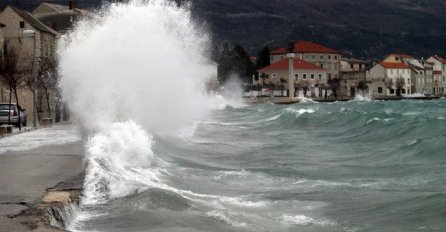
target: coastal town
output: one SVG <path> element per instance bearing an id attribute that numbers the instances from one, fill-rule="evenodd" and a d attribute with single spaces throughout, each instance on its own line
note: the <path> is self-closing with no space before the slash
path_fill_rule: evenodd
<path id="1" fill-rule="evenodd" d="M 355 0 L 327 1 L 135 0 L 10 0 L 0 6 L 0 231 L 105 231 L 110 232 L 133 231 L 386 231 L 446 231 L 446 189 L 444 132 L 446 128 L 446 44 L 429 28 L 437 37 L 420 37 L 432 43 L 430 47 L 420 45 L 395 47 L 395 43 L 418 31 L 392 23 L 398 19 L 389 14 L 410 15 L 406 10 L 419 13 L 420 27 L 430 24 L 428 16 L 440 22 L 445 21 L 439 9 L 446 8 L 446 1 L 378 0 L 369 5 Z M 381 25 L 370 26 L 371 33 L 357 28 L 369 27 L 369 17 L 360 18 L 364 11 L 402 33 L 390 34 L 394 40 L 379 40 L 378 48 L 372 44 L 381 33 Z M 357 35 L 336 42 L 336 32 L 348 34 L 348 30 Z M 340 17 L 344 14 L 362 23 L 355 25 Z M 272 33 L 264 28 L 276 28 L 271 25 L 283 25 Z M 324 27 L 311 21 L 329 22 Z M 254 33 L 247 28 L 255 28 L 265 33 Z M 287 9 L 290 16 L 276 9 Z"/>
<path id="2" fill-rule="evenodd" d="M 244 97 L 250 101 L 262 101 L 273 98 L 309 98 L 319 101 L 337 101 L 354 99 L 359 96 L 374 99 L 398 99 L 411 97 L 426 98 L 444 97 L 446 88 L 446 59 L 434 54 L 425 58 L 419 58 L 406 54 L 390 54 L 379 60 L 361 60 L 313 41 L 298 40 L 281 47 L 267 50 L 268 61 L 260 64 L 256 57 L 249 57 L 248 64 L 241 65 L 253 67 L 252 81 L 242 77 L 245 87 Z M 0 102 L 18 104 L 26 113 L 25 119 L 18 119 L 25 125 L 31 120 L 35 128 L 37 122 L 41 124 L 63 121 L 69 117 L 67 106 L 63 103 L 58 88 L 59 79 L 56 52 L 57 42 L 64 34 L 68 33 L 80 18 L 91 17 L 93 10 L 76 8 L 76 0 L 69 0 L 66 5 L 43 2 L 31 12 L 7 4 L 0 14 L 0 45 L 1 63 L 0 75 L 2 80 L 0 90 Z M 212 65 L 218 77 L 231 75 L 232 67 L 225 71 L 222 62 L 217 61 Z M 224 85 L 224 81 L 219 78 L 211 83 L 216 87 Z M 237 45 L 234 50 L 245 53 L 241 46 Z M 239 63 L 244 61 L 234 61 Z"/>
<path id="3" fill-rule="evenodd" d="M 346 100 L 353 99 L 358 95 L 375 99 L 396 99 L 404 97 L 413 97 L 424 98 L 444 96 L 446 88 L 446 59 L 434 54 L 427 58 L 416 58 L 406 54 L 390 54 L 377 61 L 366 61 L 349 57 L 345 57 L 337 50 L 309 41 L 292 42 L 290 46 L 276 49 L 270 53 L 270 60 L 271 64 L 258 70 L 259 76 L 253 78 L 251 90 L 245 93 L 245 97 L 282 97 L 289 96 L 290 87 L 295 97 L 310 98 L 317 100 L 329 99 L 336 100 Z"/>

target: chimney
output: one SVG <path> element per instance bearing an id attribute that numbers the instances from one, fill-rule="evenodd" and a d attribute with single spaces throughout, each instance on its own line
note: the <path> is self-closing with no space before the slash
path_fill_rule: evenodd
<path id="1" fill-rule="evenodd" d="M 69 0 L 69 8 L 70 10 L 74 10 L 75 8 L 75 0 Z"/>

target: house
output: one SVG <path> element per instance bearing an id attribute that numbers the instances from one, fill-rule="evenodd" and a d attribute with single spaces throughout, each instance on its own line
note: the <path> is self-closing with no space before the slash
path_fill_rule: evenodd
<path id="1" fill-rule="evenodd" d="M 420 93 L 426 95 L 432 95 L 433 93 L 433 63 L 426 62 L 422 61 L 415 60 L 413 61 L 408 63 L 409 66 L 411 70 L 411 75 L 412 85 L 411 87 L 412 93 Z"/>
<path id="2" fill-rule="evenodd" d="M 366 72 L 366 79 L 370 83 L 369 88 L 372 93 L 373 97 L 380 97 L 397 96 L 401 94 L 411 94 L 411 70 L 408 65 L 404 63 L 386 62 L 379 62 Z"/>
<path id="3" fill-rule="evenodd" d="M 313 97 L 317 96 L 322 97 L 323 90 L 327 85 L 327 70 L 304 60 L 297 58 L 293 58 L 293 68 L 292 74 L 294 78 L 295 94 L 296 96 Z M 289 70 L 289 59 L 283 59 L 259 70 L 260 76 L 261 77 L 258 84 L 265 86 L 271 86 L 272 89 L 281 90 L 288 90 Z"/>
<path id="4" fill-rule="evenodd" d="M 20 64 L 32 63 L 34 44 L 36 45 L 35 52 L 37 70 L 40 66 L 41 61 L 47 58 L 51 59 L 55 57 L 56 47 L 56 41 L 59 35 L 59 33 L 45 25 L 28 12 L 8 5 L 0 14 L 0 22 L 4 24 L 3 30 L 4 40 L 2 46 L 4 54 L 5 53 L 14 49 L 18 55 Z M 25 86 L 18 91 L 19 99 L 19 103 L 26 109 L 28 115 L 33 115 L 32 92 L 29 87 Z M 3 85 L 0 98 L 3 102 L 9 99 L 9 90 Z M 35 32 L 32 37 L 26 36 L 23 32 L 27 30 L 31 30 Z M 43 94 L 38 89 L 37 93 L 38 101 L 42 98 Z M 31 119 L 33 117 L 30 116 L 27 118 Z"/>
<path id="5" fill-rule="evenodd" d="M 351 58 L 346 58 L 342 57 L 341 62 L 340 80 L 340 84 L 339 95 L 344 96 L 350 98 L 354 98 L 358 90 L 358 86 L 361 88 L 360 82 L 364 82 L 362 88 L 366 88 L 367 87 L 366 80 L 366 67 L 368 64 L 368 62 L 359 59 Z M 365 89 L 362 89 L 363 90 L 365 93 Z"/>
<path id="6" fill-rule="evenodd" d="M 43 23 L 47 26 L 60 33 L 63 34 L 72 28 L 74 23 L 79 19 L 90 14 L 87 10 L 75 8 L 76 4 L 74 0 L 70 0 L 68 6 L 61 5 L 52 3 L 47 3 L 45 2 L 40 4 L 32 13 L 34 17 Z"/>
<path id="7" fill-rule="evenodd" d="M 299 41 L 294 43 L 293 53 L 294 53 L 296 57 L 305 61 L 313 64 L 323 69 L 327 70 L 327 77 L 329 80 L 333 78 L 340 78 L 341 57 L 341 53 L 338 51 L 310 41 Z M 270 62 L 273 63 L 286 59 L 286 55 L 288 51 L 286 47 L 282 47 L 271 52 L 270 57 Z"/>
<path id="8" fill-rule="evenodd" d="M 433 94 L 436 95 L 445 95 L 446 93 L 446 59 L 443 58 L 437 55 L 428 58 L 427 61 L 433 63 L 433 76 L 434 80 L 433 87 Z"/>
<path id="9" fill-rule="evenodd" d="M 383 62 L 390 63 L 406 63 L 410 60 L 414 59 L 413 57 L 407 54 L 388 54 L 383 60 Z"/>
<path id="10" fill-rule="evenodd" d="M 354 58 L 350 58 L 342 57 L 341 60 L 341 72 L 360 71 L 365 71 L 369 62 L 362 60 Z"/>

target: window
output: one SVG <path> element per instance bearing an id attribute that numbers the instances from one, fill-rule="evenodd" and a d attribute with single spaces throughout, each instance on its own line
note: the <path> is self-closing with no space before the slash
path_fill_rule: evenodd
<path id="1" fill-rule="evenodd" d="M 315 55 L 312 55 L 312 59 L 315 59 Z"/>
<path id="2" fill-rule="evenodd" d="M 331 57 L 332 56 L 328 55 L 328 59 L 331 59 Z"/>
<path id="3" fill-rule="evenodd" d="M 311 79 L 314 79 L 314 74 L 311 74 Z"/>
<path id="4" fill-rule="evenodd" d="M 306 79 L 306 74 L 303 74 L 303 79 Z"/>
<path id="5" fill-rule="evenodd" d="M 272 76 L 273 78 L 277 78 L 277 74 L 275 73 L 273 73 Z"/>
<path id="6" fill-rule="evenodd" d="M 25 26 L 25 22 L 24 21 L 20 21 L 19 24 L 20 28 L 24 28 Z"/>
<path id="7" fill-rule="evenodd" d="M 320 67 L 323 68 L 323 64 L 320 64 Z"/>
<path id="8" fill-rule="evenodd" d="M 337 60 L 337 56 L 334 56 L 334 59 Z"/>
<path id="9" fill-rule="evenodd" d="M 378 93 L 383 93 L 383 88 L 382 87 L 378 87 Z"/>
<path id="10" fill-rule="evenodd" d="M 322 74 L 319 74 L 319 80 L 323 79 L 322 78 Z"/>
<path id="11" fill-rule="evenodd" d="M 295 80 L 299 80 L 298 79 L 299 74 L 295 74 Z"/>
<path id="12" fill-rule="evenodd" d="M 323 59 L 323 55 L 322 56 L 321 54 L 320 59 Z"/>
<path id="13" fill-rule="evenodd" d="M 354 64 L 350 64 L 351 68 L 353 69 L 354 68 Z"/>

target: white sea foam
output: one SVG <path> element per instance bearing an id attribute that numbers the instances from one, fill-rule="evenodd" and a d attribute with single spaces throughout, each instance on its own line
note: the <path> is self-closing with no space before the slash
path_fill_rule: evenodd
<path id="1" fill-rule="evenodd" d="M 298 116 L 306 113 L 311 114 L 316 112 L 316 110 L 311 108 L 307 109 L 297 109 L 291 108 L 287 108 L 284 110 L 292 113 L 294 113 Z"/>
<path id="2" fill-rule="evenodd" d="M 381 119 L 376 117 L 374 118 L 369 120 L 365 123 L 367 124 L 377 121 L 381 121 Z"/>
<path id="3" fill-rule="evenodd" d="M 356 94 L 354 99 L 353 100 L 353 101 L 368 102 L 372 101 L 372 99 L 371 92 L 364 94 L 359 94 L 361 93 Z"/>
<path id="4" fill-rule="evenodd" d="M 306 225 L 314 223 L 316 221 L 312 218 L 304 215 L 283 215 L 282 218 L 282 222 L 286 224 L 302 225 Z"/>
<path id="5" fill-rule="evenodd" d="M 284 214 L 281 219 L 282 223 L 283 223 L 286 225 L 308 225 L 312 224 L 321 225 L 334 225 L 337 224 L 329 220 L 316 220 L 310 217 L 303 215 L 292 215 Z"/>
<path id="6" fill-rule="evenodd" d="M 56 125 L 49 128 L 45 128 L 18 134 L 7 137 L 0 139 L 0 155 L 8 151 L 21 151 L 33 149 L 44 146 L 49 145 L 55 145 L 76 142 L 81 140 L 80 136 L 74 125 Z"/>

